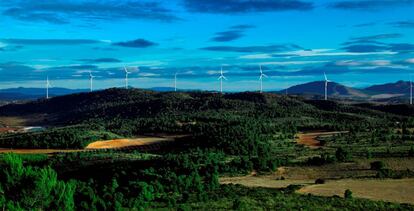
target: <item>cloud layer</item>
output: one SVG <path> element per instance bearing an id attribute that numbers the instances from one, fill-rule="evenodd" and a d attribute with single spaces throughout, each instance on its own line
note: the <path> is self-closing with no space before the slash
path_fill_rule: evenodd
<path id="1" fill-rule="evenodd" d="M 113 43 L 113 45 L 117 46 L 133 48 L 145 48 L 153 46 L 158 45 L 158 44 L 151 41 L 144 39 L 141 38 L 137 39 L 129 41 L 119 42 Z"/>
<path id="2" fill-rule="evenodd" d="M 184 0 L 184 5 L 190 12 L 209 13 L 237 14 L 245 13 L 260 12 L 271 12 L 293 10 L 299 10 L 301 11 L 310 10 L 314 7 L 312 2 L 303 1 L 299 0 Z"/>
<path id="3" fill-rule="evenodd" d="M 139 0 L 117 1 L 113 0 L 105 1 L 96 0 L 84 1 L 74 0 L 70 1 L 64 0 L 44 0 L 40 1 L 36 0 L 9 0 L 0 4 L 5 8 L 3 11 L 3 15 L 16 19 L 26 21 L 38 21 L 56 24 L 63 24 L 71 22 L 71 19 L 76 18 L 80 18 L 86 20 L 105 20 L 109 21 L 127 19 L 137 20 L 138 19 L 154 20 L 169 21 L 173 21 L 178 19 L 171 11 L 163 7 L 160 3 L 152 1 Z"/>
<path id="4" fill-rule="evenodd" d="M 382 9 L 388 9 L 394 7 L 409 6 L 413 6 L 414 4 L 414 0 L 349 0 L 345 1 L 341 1 L 330 4 L 330 6 L 329 7 L 337 9 L 348 10 L 370 10 L 370 11 Z"/>

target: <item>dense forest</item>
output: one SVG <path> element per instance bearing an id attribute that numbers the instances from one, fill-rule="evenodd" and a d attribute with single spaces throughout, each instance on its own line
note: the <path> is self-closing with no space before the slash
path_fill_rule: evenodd
<path id="1" fill-rule="evenodd" d="M 85 210 L 120 210 L 125 208 L 150 209 L 236 209 L 240 210 L 269 209 L 326 209 L 391 210 L 414 209 L 412 206 L 355 199 L 328 198 L 312 196 L 300 196 L 294 193 L 295 186 L 280 190 L 254 189 L 232 185 L 219 185 L 219 175 L 242 175 L 255 171 L 261 173 L 273 172 L 277 167 L 288 165 L 322 165 L 327 163 L 344 162 L 363 157 L 414 156 L 414 134 L 410 128 L 414 128 L 414 106 L 391 105 L 383 106 L 364 104 L 348 104 L 331 101 L 305 100 L 298 97 L 264 93 L 234 93 L 224 94 L 197 92 L 160 93 L 140 90 L 110 89 L 91 93 L 75 94 L 21 104 L 12 104 L 0 107 L 0 116 L 22 116 L 40 114 L 45 117 L 38 123 L 48 128 L 44 131 L 0 135 L 0 148 L 34 148 L 81 149 L 93 141 L 158 134 L 183 135 L 173 143 L 166 145 L 157 151 L 146 153 L 136 150 L 107 150 L 94 152 L 57 153 L 52 156 L 3 154 L 0 158 L 0 207 L 10 210 L 44 209 Z M 327 149 L 315 151 L 298 146 L 292 142 L 298 132 L 309 130 L 331 130 L 348 132 L 319 140 Z M 411 177 L 413 172 L 397 172 L 374 166 L 380 177 Z M 386 143 L 387 149 L 377 146 Z M 264 199 L 268 204 L 262 204 Z"/>

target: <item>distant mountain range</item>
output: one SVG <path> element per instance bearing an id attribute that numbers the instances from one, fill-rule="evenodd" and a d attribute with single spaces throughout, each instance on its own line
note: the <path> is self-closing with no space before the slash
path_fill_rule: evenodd
<path id="1" fill-rule="evenodd" d="M 398 82 L 376 85 L 364 88 L 353 88 L 334 82 L 330 82 L 328 85 L 328 95 L 332 98 L 340 98 L 360 100 L 381 101 L 388 101 L 397 102 L 406 100 L 410 92 L 410 81 L 396 81 Z M 0 101 L 11 101 L 32 100 L 46 97 L 45 96 L 45 88 L 26 88 L 21 87 L 17 88 L 0 89 Z M 324 94 L 324 81 L 315 81 L 290 87 L 286 90 L 275 91 L 275 93 L 285 94 L 285 93 L 303 96 L 307 98 L 321 98 Z M 88 92 L 88 89 L 78 89 L 56 88 L 49 88 L 49 96 L 57 96 L 83 92 Z M 151 90 L 161 92 L 167 92 L 174 91 L 174 87 L 154 87 L 147 90 Z M 195 90 L 179 90 L 182 91 L 197 91 Z"/>
<path id="2" fill-rule="evenodd" d="M 0 100 L 5 101 L 27 100 L 32 100 L 36 99 L 43 98 L 46 96 L 46 92 L 45 88 L 31 88 L 17 87 L 19 88 L 0 89 Z M 57 88 L 49 88 L 49 96 L 57 96 L 64 95 L 89 91 L 90 90 L 84 89 L 77 89 Z"/>

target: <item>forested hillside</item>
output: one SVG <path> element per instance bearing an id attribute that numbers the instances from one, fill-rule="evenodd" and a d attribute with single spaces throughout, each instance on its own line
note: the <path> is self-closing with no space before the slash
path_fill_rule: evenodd
<path id="1" fill-rule="evenodd" d="M 205 209 L 211 205 L 221 209 L 255 209 L 259 207 L 270 209 L 301 209 L 304 202 L 311 209 L 336 209 L 336 205 L 349 208 L 389 210 L 412 209 L 411 205 L 391 204 L 361 200 L 299 196 L 293 192 L 299 187 L 293 186 L 279 190 L 249 189 L 238 186 L 219 184 L 219 177 L 225 175 L 245 175 L 253 172 L 268 174 L 283 166 L 317 166 L 349 162 L 353 159 L 414 156 L 414 144 L 412 106 L 392 105 L 380 107 L 368 104 L 352 105 L 331 101 L 305 100 L 301 98 L 265 93 L 240 93 L 224 94 L 200 92 L 170 92 L 162 93 L 139 90 L 110 89 L 102 91 L 69 95 L 31 102 L 0 107 L 0 116 L 13 116 L 42 115 L 46 118 L 39 123 L 48 127 L 45 131 L 0 135 L 0 148 L 40 148 L 82 149 L 92 141 L 120 137 L 135 137 L 143 135 L 181 135 L 171 143 L 149 153 L 134 149 L 99 150 L 68 153 L 57 153 L 50 156 L 32 155 L 19 156 L 10 154 L 0 156 L 0 192 L 6 193 L 0 196 L 0 206 L 9 209 L 53 209 L 65 206 L 67 210 L 148 209 Z M 297 133 L 309 130 L 342 131 L 336 135 L 320 139 L 320 148 L 314 150 L 295 144 Z M 386 169 L 378 164 L 372 171 L 377 178 L 412 177 L 414 173 L 410 170 L 398 170 Z M 258 205 L 263 198 L 270 202 L 266 205 Z M 276 196 L 280 201 L 270 200 L 269 196 Z M 237 201 L 238 196 L 244 197 L 244 202 Z"/>

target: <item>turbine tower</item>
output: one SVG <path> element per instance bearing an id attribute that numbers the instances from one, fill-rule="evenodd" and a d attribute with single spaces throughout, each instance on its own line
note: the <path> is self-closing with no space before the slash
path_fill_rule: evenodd
<path id="1" fill-rule="evenodd" d="M 174 91 L 177 92 L 177 73 L 175 73 L 174 76 Z"/>
<path id="2" fill-rule="evenodd" d="M 228 79 L 224 76 L 223 72 L 223 68 L 221 66 L 221 70 L 220 75 L 218 79 L 219 81 L 220 79 L 220 93 L 223 93 L 223 79 L 226 80 Z"/>
<path id="3" fill-rule="evenodd" d="M 131 72 L 130 73 L 124 65 L 125 77 L 125 89 L 128 89 L 128 76 Z"/>
<path id="4" fill-rule="evenodd" d="M 262 66 L 260 65 L 259 64 L 260 70 L 260 78 L 259 76 L 260 84 L 260 93 L 264 92 L 263 91 L 263 77 L 267 78 L 268 76 L 264 74 L 262 70 Z"/>
<path id="5" fill-rule="evenodd" d="M 327 100 L 328 94 L 328 83 L 332 81 L 329 81 L 327 77 L 325 71 L 324 73 L 325 85 L 324 90 L 325 88 L 325 92 L 324 99 Z"/>
<path id="6" fill-rule="evenodd" d="M 413 105 L 413 88 L 412 77 L 410 74 L 410 105 Z"/>
<path id="7" fill-rule="evenodd" d="M 90 92 L 94 91 L 93 90 L 93 78 L 97 77 L 95 76 L 93 76 L 91 71 L 89 71 L 89 75 L 90 85 Z"/>
<path id="8" fill-rule="evenodd" d="M 46 87 L 46 99 L 49 99 L 49 89 L 51 86 L 48 76 L 47 75 L 46 85 L 45 83 Z"/>

